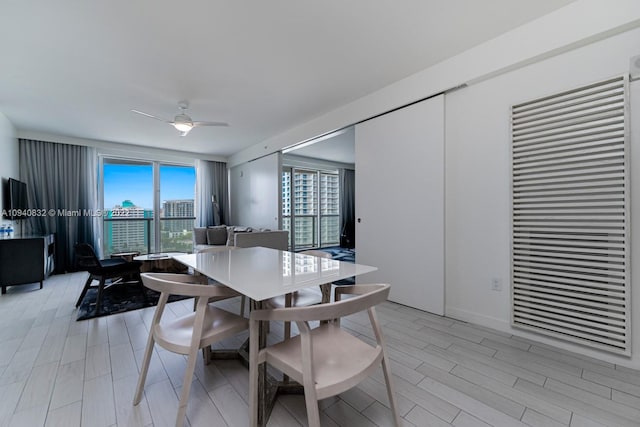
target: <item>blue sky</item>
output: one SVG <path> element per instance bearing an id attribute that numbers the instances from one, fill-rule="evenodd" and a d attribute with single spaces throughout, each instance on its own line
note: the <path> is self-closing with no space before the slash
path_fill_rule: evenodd
<path id="1" fill-rule="evenodd" d="M 131 200 L 135 205 L 149 209 L 153 209 L 153 174 L 152 165 L 132 165 L 104 164 L 104 208 L 108 209 L 120 204 L 125 200 Z M 195 189 L 195 168 L 178 166 L 162 165 L 160 169 L 160 200 L 185 199 L 194 199 Z"/>

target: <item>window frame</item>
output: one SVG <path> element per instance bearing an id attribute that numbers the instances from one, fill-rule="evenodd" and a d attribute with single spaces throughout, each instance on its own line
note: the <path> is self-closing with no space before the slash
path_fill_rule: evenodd
<path id="1" fill-rule="evenodd" d="M 98 202 L 102 212 L 107 212 L 104 203 L 104 168 L 105 164 L 149 164 L 152 168 L 152 172 L 153 214 L 152 218 L 144 220 L 150 221 L 149 232 L 153 237 L 153 242 L 150 237 L 147 240 L 147 253 L 159 252 L 163 250 L 162 246 L 161 221 L 167 218 L 161 215 L 161 205 L 160 170 L 162 166 L 172 166 L 193 168 L 196 173 L 196 167 L 195 162 L 182 161 L 172 161 L 116 155 L 105 153 L 99 154 L 98 187 Z M 173 220 L 179 219 L 186 220 L 194 220 L 195 227 L 195 206 L 197 199 L 195 180 L 194 182 L 193 196 L 194 204 L 194 216 L 190 217 L 168 218 Z M 99 244 L 101 252 L 105 243 L 103 234 L 105 226 L 104 222 L 105 216 L 103 215 L 101 220 Z"/>

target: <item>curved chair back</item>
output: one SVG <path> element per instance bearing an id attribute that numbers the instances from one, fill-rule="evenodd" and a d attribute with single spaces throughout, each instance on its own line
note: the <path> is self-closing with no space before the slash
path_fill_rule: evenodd
<path id="1" fill-rule="evenodd" d="M 237 296 L 238 294 L 230 288 L 218 286 L 202 286 L 208 284 L 208 280 L 206 276 L 197 276 L 184 274 L 170 273 L 142 273 L 141 276 L 144 286 L 166 295 L 181 295 L 185 296 L 196 297 Z"/>
<path id="2" fill-rule="evenodd" d="M 327 320 L 336 319 L 365 310 L 383 302 L 387 299 L 390 289 L 390 284 L 371 284 L 367 285 L 358 285 L 344 286 L 336 288 L 336 302 L 332 303 L 303 307 L 280 308 L 263 310 L 255 310 L 251 312 L 250 320 L 271 320 L 301 322 L 306 322 L 316 320 Z M 340 300 L 340 295 L 344 294 L 353 294 L 358 296 L 345 300 Z"/>
<path id="3" fill-rule="evenodd" d="M 93 248 L 90 244 L 84 243 L 76 243 L 74 247 L 76 260 L 76 265 L 78 269 L 85 270 L 90 270 L 101 266 L 100 262 Z"/>
<path id="4" fill-rule="evenodd" d="M 249 386 L 250 426 L 255 427 L 258 423 L 259 401 L 258 386 L 265 381 L 265 368 L 259 369 L 260 364 L 267 363 L 304 386 L 308 427 L 320 427 L 318 401 L 344 392 L 366 379 L 381 365 L 383 370 L 394 426 L 400 427 L 400 420 L 395 399 L 395 391 L 382 333 L 374 308 L 387 299 L 390 289 L 389 284 L 372 284 L 337 287 L 335 302 L 312 306 L 255 310 L 250 313 L 250 381 Z M 377 345 L 373 346 L 340 328 L 338 319 L 364 310 L 368 312 Z M 300 332 L 299 336 L 271 345 L 266 345 L 266 337 L 260 331 L 260 321 L 295 321 Z M 312 329 L 309 322 L 317 320 L 331 320 Z M 356 296 L 341 301 L 341 296 L 347 294 Z"/>

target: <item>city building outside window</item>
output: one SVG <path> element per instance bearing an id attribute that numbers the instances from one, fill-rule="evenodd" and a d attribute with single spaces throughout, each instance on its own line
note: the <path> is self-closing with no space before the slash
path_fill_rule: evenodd
<path id="1" fill-rule="evenodd" d="M 282 227 L 290 232 L 290 245 L 294 250 L 338 245 L 340 233 L 339 224 L 339 175 L 335 172 L 331 172 L 308 169 L 300 169 L 287 167 L 283 169 L 282 178 Z"/>
<path id="2" fill-rule="evenodd" d="M 142 254 L 158 252 L 190 252 L 192 248 L 192 237 L 194 222 L 195 168 L 189 165 L 173 165 L 133 160 L 105 158 L 102 165 L 103 223 L 103 240 L 102 249 L 105 256 L 118 252 L 138 252 Z"/>

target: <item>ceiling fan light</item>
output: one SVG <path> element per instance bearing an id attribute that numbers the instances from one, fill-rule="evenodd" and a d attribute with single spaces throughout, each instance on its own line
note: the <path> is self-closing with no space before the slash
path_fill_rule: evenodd
<path id="1" fill-rule="evenodd" d="M 174 127 L 179 131 L 184 133 L 185 134 L 189 132 L 192 129 L 193 125 L 189 123 L 173 123 Z"/>

